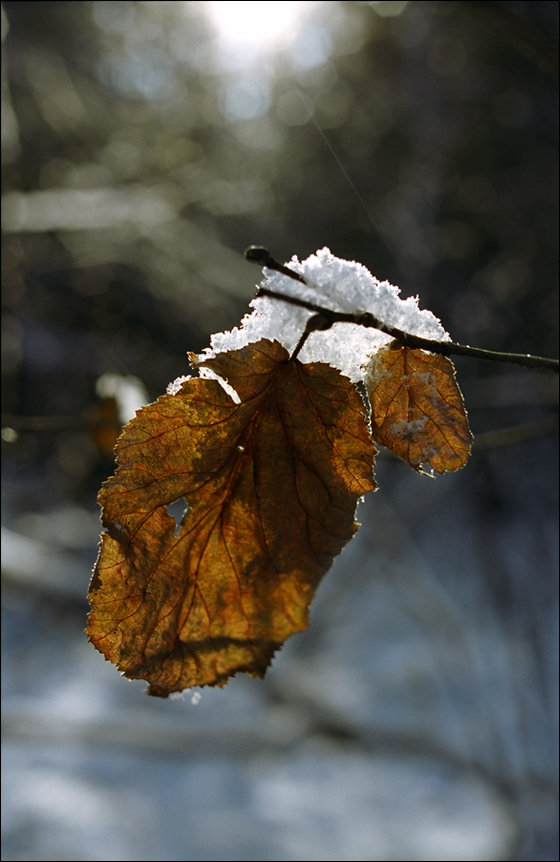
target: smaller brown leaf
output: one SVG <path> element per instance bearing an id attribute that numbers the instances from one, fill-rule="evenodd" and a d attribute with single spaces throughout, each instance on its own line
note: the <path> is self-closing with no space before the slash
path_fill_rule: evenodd
<path id="1" fill-rule="evenodd" d="M 371 422 L 373 439 L 388 448 L 405 461 L 418 472 L 424 472 L 421 464 L 427 464 L 438 473 L 458 470 L 465 465 L 471 450 L 472 440 L 462 395 L 455 378 L 454 365 L 448 358 L 417 349 L 405 348 L 393 342 L 372 356 L 366 378 L 366 384 L 372 407 Z"/>

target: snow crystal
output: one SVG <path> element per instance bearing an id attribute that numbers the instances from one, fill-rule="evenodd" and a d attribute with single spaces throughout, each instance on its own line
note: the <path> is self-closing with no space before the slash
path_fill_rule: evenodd
<path id="1" fill-rule="evenodd" d="M 416 438 L 418 434 L 422 432 L 428 422 L 428 416 L 424 416 L 419 419 L 410 421 L 402 420 L 399 421 L 390 425 L 390 429 L 391 433 L 407 438 Z"/>
<path id="2" fill-rule="evenodd" d="M 239 396 L 235 389 L 222 378 L 212 370 L 207 368 L 200 368 L 200 377 L 210 379 L 216 380 L 237 405 L 241 402 Z"/>
<path id="3" fill-rule="evenodd" d="M 451 340 L 439 321 L 430 311 L 418 308 L 418 297 L 399 299 L 400 289 L 386 281 L 379 282 L 361 263 L 348 261 L 335 257 L 327 247 L 301 262 L 294 256 L 288 264 L 290 268 L 303 275 L 308 284 L 303 284 L 280 273 L 265 268 L 262 286 L 270 290 L 303 299 L 319 306 L 342 312 L 357 313 L 370 312 L 387 325 L 424 338 L 440 341 Z M 276 339 L 291 353 L 298 342 L 312 312 L 268 297 L 259 297 L 250 302 L 253 312 L 244 317 L 240 328 L 212 335 L 210 347 L 204 352 L 207 357 L 223 351 L 238 349 L 261 338 Z M 354 324 L 338 323 L 328 330 L 311 333 L 298 357 L 302 362 L 323 361 L 339 369 L 354 381 L 363 380 L 364 368 L 370 356 L 390 341 L 391 337 L 377 330 Z"/>
<path id="4" fill-rule="evenodd" d="M 196 705 L 199 703 L 202 698 L 202 693 L 198 691 L 194 691 L 191 687 L 178 692 L 171 692 L 169 696 L 170 700 L 184 700 L 186 696 L 190 695 L 191 704 Z"/>
<path id="5" fill-rule="evenodd" d="M 166 390 L 168 395 L 176 395 L 181 389 L 183 383 L 191 379 L 191 375 L 184 375 L 177 378 L 173 381 L 169 383 Z"/>
<path id="6" fill-rule="evenodd" d="M 211 369 L 201 368 L 199 377 L 216 380 L 232 399 L 237 404 L 241 403 L 238 393 L 222 378 Z M 174 396 L 180 392 L 184 383 L 192 379 L 192 375 L 184 375 L 177 378 L 168 385 L 166 390 L 168 395 Z"/>

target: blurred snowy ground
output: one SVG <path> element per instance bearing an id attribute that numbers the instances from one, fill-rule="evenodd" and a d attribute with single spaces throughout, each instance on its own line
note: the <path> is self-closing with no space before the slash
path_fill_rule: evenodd
<path id="1" fill-rule="evenodd" d="M 3 860 L 442 860 L 555 859 L 557 736 L 557 608 L 554 589 L 556 528 L 544 501 L 538 503 L 553 440 L 544 440 L 474 456 L 464 472 L 430 481 L 388 457 L 378 459 L 379 491 L 360 506 L 362 527 L 320 586 L 309 631 L 292 639 L 277 656 L 264 682 L 239 676 L 221 690 L 205 690 L 164 702 L 144 696 L 145 683 L 127 681 L 86 642 L 84 600 L 98 527 L 97 515 L 74 506 L 38 515 L 20 515 L 3 535 L 4 601 L 4 735 Z M 473 513 L 469 503 L 483 472 L 501 469 L 505 493 L 514 493 L 518 517 L 495 511 Z M 492 595 L 494 566 L 503 566 L 510 583 L 509 597 Z M 533 485 L 515 490 L 515 472 L 534 461 Z"/>

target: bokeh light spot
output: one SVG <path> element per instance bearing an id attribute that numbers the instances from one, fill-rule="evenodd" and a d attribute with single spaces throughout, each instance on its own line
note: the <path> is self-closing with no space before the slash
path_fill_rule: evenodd
<path id="1" fill-rule="evenodd" d="M 295 34 L 304 8 L 315 4 L 285 0 L 281 2 L 238 2 L 230 0 L 208 0 L 204 6 L 217 32 L 218 40 L 232 48 L 250 47 L 253 51 L 263 51 L 287 41 Z"/>

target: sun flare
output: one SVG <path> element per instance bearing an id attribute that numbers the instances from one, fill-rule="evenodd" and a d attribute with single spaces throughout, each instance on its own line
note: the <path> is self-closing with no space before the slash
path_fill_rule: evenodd
<path id="1" fill-rule="evenodd" d="M 232 48 L 246 48 L 254 50 L 264 50 L 286 42 L 296 33 L 304 9 L 317 4 L 306 2 L 293 2 L 286 0 L 279 2 L 238 2 L 230 0 L 209 0 L 203 4 L 217 33 L 218 40 Z"/>

